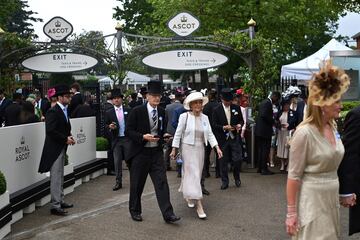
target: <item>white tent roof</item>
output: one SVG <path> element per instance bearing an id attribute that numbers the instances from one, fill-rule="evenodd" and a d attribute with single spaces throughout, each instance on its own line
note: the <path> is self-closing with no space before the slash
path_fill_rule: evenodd
<path id="1" fill-rule="evenodd" d="M 299 80 L 310 80 L 313 73 L 318 71 L 320 67 L 319 67 L 321 62 L 330 58 L 330 51 L 343 50 L 353 50 L 345 46 L 334 39 L 332 39 L 324 46 L 319 50 L 306 58 L 294 63 L 282 66 L 281 71 L 281 77 L 290 77 L 295 78 Z"/>
<path id="2" fill-rule="evenodd" d="M 126 76 L 124 80 L 125 80 L 125 82 L 133 84 L 146 84 L 149 80 L 150 82 L 150 77 L 133 72 L 129 71 Z"/>

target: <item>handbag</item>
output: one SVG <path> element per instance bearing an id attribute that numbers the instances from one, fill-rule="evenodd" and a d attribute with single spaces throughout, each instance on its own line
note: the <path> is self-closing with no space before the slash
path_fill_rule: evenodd
<path id="1" fill-rule="evenodd" d="M 183 159 L 181 153 L 181 143 L 180 143 L 177 155 L 175 156 L 176 162 L 176 164 L 181 165 L 183 163 Z M 186 120 L 184 129 L 182 133 L 182 137 L 181 138 L 184 136 L 184 132 L 185 132 L 187 126 L 188 114 L 187 112 L 186 114 Z"/>

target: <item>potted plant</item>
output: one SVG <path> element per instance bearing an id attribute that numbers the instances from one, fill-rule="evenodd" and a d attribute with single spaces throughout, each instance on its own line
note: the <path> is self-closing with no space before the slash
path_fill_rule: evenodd
<path id="1" fill-rule="evenodd" d="M 10 231 L 11 213 L 11 209 L 9 206 L 10 203 L 9 198 L 9 191 L 7 190 L 7 186 L 5 177 L 1 171 L 0 172 L 0 218 L 3 219 L 7 219 L 7 220 L 2 222 L 0 226 L 0 239 L 1 239 L 7 235 Z"/>
<path id="2" fill-rule="evenodd" d="M 107 158 L 107 152 L 109 148 L 109 143 L 107 139 L 103 137 L 97 137 L 96 140 L 96 158 Z"/>

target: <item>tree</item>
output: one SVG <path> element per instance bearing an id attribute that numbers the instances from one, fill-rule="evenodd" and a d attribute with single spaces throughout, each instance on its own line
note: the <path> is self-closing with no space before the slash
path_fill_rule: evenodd
<path id="1" fill-rule="evenodd" d="M 38 13 L 25 9 L 29 7 L 28 5 L 28 1 L 24 0 L 16 0 L 12 1 L 0 0 L 0 23 L 2 27 L 5 31 L 17 33 L 19 36 L 24 38 L 37 37 L 34 33 L 34 29 L 32 27 L 32 22 L 41 22 L 44 21 L 40 18 L 33 17 L 33 15 Z"/>

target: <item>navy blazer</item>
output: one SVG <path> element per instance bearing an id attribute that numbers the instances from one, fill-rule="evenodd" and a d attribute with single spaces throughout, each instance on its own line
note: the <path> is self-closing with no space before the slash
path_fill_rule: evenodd
<path id="1" fill-rule="evenodd" d="M 131 159 L 142 151 L 144 146 L 147 142 L 143 139 L 143 135 L 151 133 L 147 104 L 143 104 L 145 105 L 138 106 L 132 109 L 128 117 L 127 124 L 125 130 L 125 135 L 130 138 L 130 145 L 125 150 L 125 160 L 130 161 Z M 160 136 L 159 145 L 159 149 L 161 149 L 164 142 L 163 140 L 163 136 L 166 132 L 167 122 L 165 115 L 165 110 L 159 106 L 157 107 L 158 115 L 158 135 Z"/>

